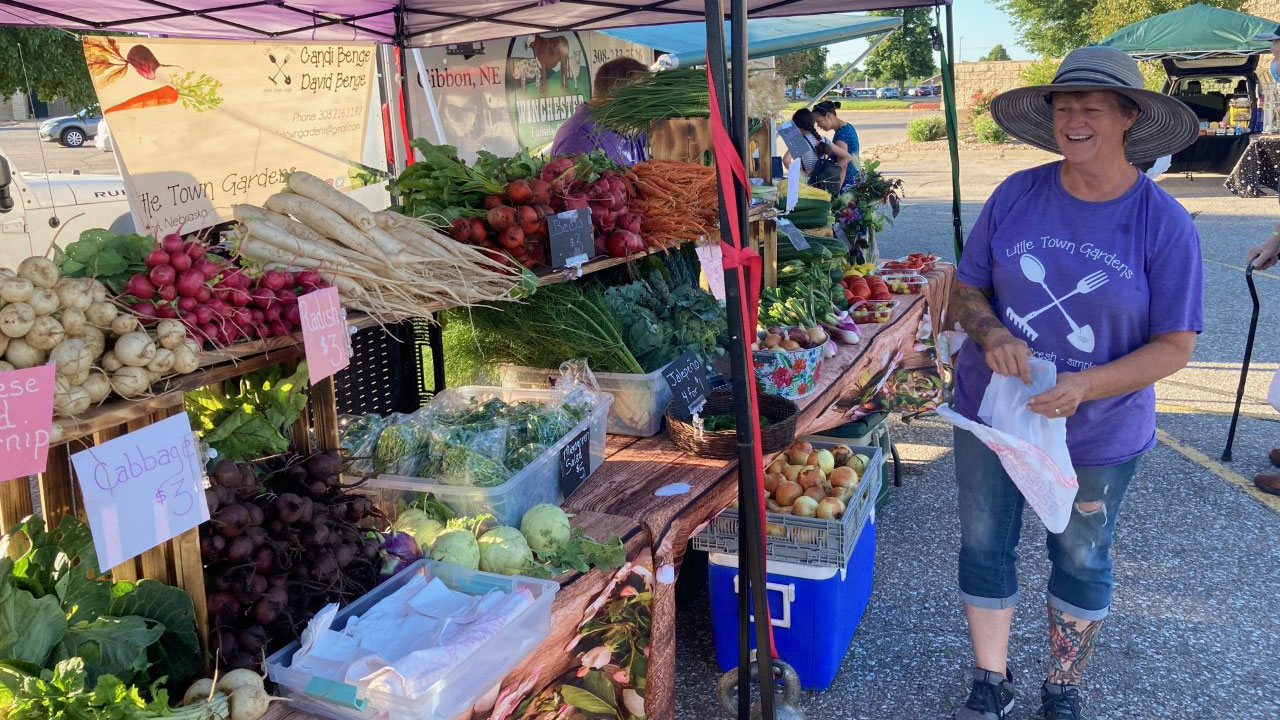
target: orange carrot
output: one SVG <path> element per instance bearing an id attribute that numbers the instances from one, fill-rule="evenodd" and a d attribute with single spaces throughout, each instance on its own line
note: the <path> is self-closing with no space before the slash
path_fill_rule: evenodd
<path id="1" fill-rule="evenodd" d="M 122 110 L 156 107 L 176 103 L 179 99 L 179 93 L 175 88 L 166 85 L 133 97 L 123 102 L 106 109 L 104 113 L 109 113 Z"/>

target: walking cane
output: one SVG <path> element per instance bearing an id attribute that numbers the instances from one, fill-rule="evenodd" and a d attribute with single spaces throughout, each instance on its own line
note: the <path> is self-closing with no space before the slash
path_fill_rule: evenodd
<path id="1" fill-rule="evenodd" d="M 1234 410 L 1228 433 L 1227 443 L 1221 457 L 1222 461 L 1229 463 L 1232 459 L 1232 448 L 1238 422 L 1241 405 L 1245 390 L 1248 371 L 1254 344 L 1260 308 L 1260 302 L 1252 276 L 1253 268 L 1252 260 L 1245 271 L 1245 277 L 1252 300 L 1253 306 Z"/>

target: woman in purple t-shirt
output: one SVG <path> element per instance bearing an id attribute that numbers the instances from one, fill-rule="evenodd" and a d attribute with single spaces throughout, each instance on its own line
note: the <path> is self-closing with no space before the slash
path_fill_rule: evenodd
<path id="1" fill-rule="evenodd" d="M 571 155 L 601 151 L 610 159 L 622 165 L 631 166 L 646 159 L 647 134 L 628 135 L 619 133 L 597 124 L 589 104 L 583 102 L 557 131 L 549 151 L 552 156 Z M 619 57 L 605 63 L 596 71 L 593 86 L 595 97 L 606 95 L 648 74 L 649 70 L 642 62 L 629 57 Z"/>
<path id="2" fill-rule="evenodd" d="M 965 247 L 949 312 L 969 336 L 957 353 L 954 409 L 974 421 L 992 373 L 1030 380 L 1029 358 L 1038 357 L 1057 365 L 1057 387 L 1032 398 L 1029 409 L 1052 418 L 1066 418 L 1067 443 L 1079 486 L 1070 520 L 1062 533 L 1047 535 L 1051 568 L 1048 590 L 1051 659 L 1037 717 L 1049 720 L 1083 720 L 1080 681 L 1096 635 L 1110 608 L 1112 588 L 1111 544 L 1121 502 L 1141 456 L 1155 444 L 1154 383 L 1185 366 L 1202 325 L 1202 270 L 1198 235 L 1187 211 L 1130 163 L 1174 153 L 1194 142 L 1199 130 L 1194 114 L 1176 99 L 1142 89 L 1142 76 L 1134 60 L 1112 47 L 1088 47 L 1073 51 L 1062 61 L 1052 85 L 1022 88 L 997 95 L 990 106 L 993 119 L 1012 136 L 1062 156 L 1060 161 L 1015 174 L 1000 185 L 985 206 Z M 1019 594 L 1014 566 L 1024 501 L 994 453 L 970 432 L 955 430 L 955 459 L 961 527 L 959 583 L 976 659 L 970 696 L 955 716 L 961 720 L 1001 720 L 1013 705 L 1012 676 L 1006 665 L 1011 622 Z"/>

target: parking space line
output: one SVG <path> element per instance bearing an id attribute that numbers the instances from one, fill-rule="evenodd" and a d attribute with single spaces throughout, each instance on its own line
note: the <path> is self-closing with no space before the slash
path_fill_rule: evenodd
<path id="1" fill-rule="evenodd" d="M 1203 262 L 1214 264 L 1241 272 L 1245 272 L 1246 268 L 1239 266 L 1211 259 L 1207 258 L 1203 258 Z M 1263 271 L 1258 270 L 1254 270 L 1253 274 L 1256 278 L 1258 276 L 1280 280 L 1280 275 L 1277 275 Z"/>
<path id="2" fill-rule="evenodd" d="M 1201 452 L 1175 439 L 1168 432 L 1157 428 L 1156 433 L 1158 441 L 1192 462 L 1224 480 L 1237 486 L 1275 512 L 1280 515 L 1280 497 L 1261 491 L 1247 478 Z"/>

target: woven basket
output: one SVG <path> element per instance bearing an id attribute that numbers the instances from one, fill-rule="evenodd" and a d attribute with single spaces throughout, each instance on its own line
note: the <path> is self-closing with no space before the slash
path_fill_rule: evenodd
<path id="1" fill-rule="evenodd" d="M 681 450 L 702 457 L 732 459 L 738 457 L 736 430 L 707 431 L 697 436 L 689 415 L 677 415 L 672 404 L 667 407 L 665 415 L 670 439 Z M 769 419 L 770 425 L 761 428 L 760 440 L 762 455 L 766 456 L 783 450 L 791 444 L 795 436 L 795 425 L 798 409 L 795 403 L 782 397 L 760 393 L 757 398 L 760 414 Z M 704 408 L 700 414 L 704 418 L 711 415 L 734 413 L 732 390 L 718 390 L 709 393 Z"/>

